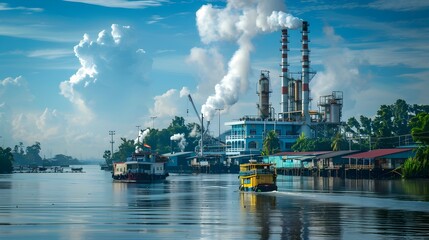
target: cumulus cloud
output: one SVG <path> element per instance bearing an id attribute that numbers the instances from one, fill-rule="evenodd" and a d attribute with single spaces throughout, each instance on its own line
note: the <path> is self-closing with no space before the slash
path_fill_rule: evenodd
<path id="1" fill-rule="evenodd" d="M 216 109 L 221 108 L 227 110 L 238 101 L 240 94 L 246 92 L 248 88 L 248 77 L 250 69 L 250 54 L 253 49 L 252 41 L 253 37 L 264 32 L 269 32 L 284 28 L 294 29 L 300 27 L 302 23 L 301 20 L 289 14 L 282 12 L 284 4 L 279 1 L 271 0 L 262 1 L 252 0 L 228 0 L 225 8 L 214 7 L 212 4 L 203 5 L 196 13 L 196 22 L 200 37 L 202 42 L 206 44 L 215 43 L 221 41 L 233 41 L 239 46 L 228 63 L 226 72 L 214 87 L 215 93 L 207 98 L 206 102 L 202 107 L 201 111 L 207 120 L 211 120 L 215 113 Z M 191 49 L 190 61 L 196 61 L 192 59 L 203 59 L 208 54 L 198 49 Z M 218 68 L 223 68 L 223 66 L 217 62 L 212 63 Z M 211 55 L 216 54 L 212 51 Z"/>
<path id="2" fill-rule="evenodd" d="M 212 47 L 207 49 L 194 47 L 191 50 L 189 55 L 186 60 L 189 65 L 196 66 L 195 68 L 199 78 L 203 80 L 202 84 L 198 85 L 199 92 L 207 93 L 211 91 L 214 87 L 223 77 L 226 73 L 225 69 L 224 58 L 217 48 Z"/>
<path id="3" fill-rule="evenodd" d="M 23 113 L 16 115 L 12 121 L 12 128 L 13 138 L 28 142 L 42 141 L 58 137 L 61 131 L 61 127 L 64 126 L 63 119 L 65 118 L 58 116 L 56 109 L 50 109 L 46 108 L 42 113 L 33 112 L 29 113 Z"/>
<path id="4" fill-rule="evenodd" d="M 83 39 L 74 48 L 74 52 L 80 63 L 80 67 L 68 80 L 61 82 L 60 87 L 61 94 L 68 99 L 76 108 L 79 114 L 87 116 L 84 120 L 91 121 L 97 113 L 120 111 L 123 105 L 136 104 L 143 88 L 141 87 L 147 77 L 152 65 L 152 60 L 140 45 L 134 35 L 132 27 L 112 24 L 110 31 L 103 30 L 99 32 L 97 39 L 93 40 L 88 34 L 84 34 Z M 109 101 L 114 97 L 115 101 Z M 112 103 L 106 106 L 106 102 Z"/>
<path id="5" fill-rule="evenodd" d="M 344 91 L 344 104 L 346 105 L 344 109 L 355 109 L 357 102 L 360 97 L 369 87 L 370 77 L 362 74 L 360 70 L 362 63 L 361 57 L 354 51 L 346 47 L 343 43 L 343 38 L 335 33 L 335 29 L 330 26 L 325 26 L 324 31 L 325 37 L 330 44 L 330 46 L 321 51 L 320 57 L 324 68 L 322 71 L 318 71 L 311 83 L 311 94 L 318 101 L 320 96 L 329 95 L 334 91 Z"/>
<path id="6" fill-rule="evenodd" d="M 0 102 L 9 106 L 17 106 L 30 102 L 34 100 L 34 96 L 29 92 L 27 81 L 21 76 L 16 77 L 7 77 L 0 81 Z"/>
<path id="7" fill-rule="evenodd" d="M 149 109 L 152 116 L 163 117 L 172 117 L 176 116 L 178 112 L 177 105 L 176 103 L 179 96 L 178 97 L 177 90 L 175 89 L 169 89 L 169 90 L 164 93 L 164 94 L 157 96 L 154 97 L 154 104 L 153 108 Z"/>

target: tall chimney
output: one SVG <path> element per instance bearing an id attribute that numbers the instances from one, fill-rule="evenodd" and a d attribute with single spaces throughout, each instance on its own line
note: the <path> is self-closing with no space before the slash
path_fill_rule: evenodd
<path id="1" fill-rule="evenodd" d="M 287 58 L 288 56 L 288 32 L 287 28 L 283 28 L 282 30 L 281 41 L 281 65 L 280 63 L 281 69 L 281 87 L 282 85 L 281 92 L 282 90 L 281 97 L 281 102 L 282 110 L 281 110 L 283 117 L 283 119 L 288 118 L 284 113 L 289 112 L 288 105 L 288 87 L 289 83 L 288 74 L 288 66 L 289 66 Z"/>
<path id="2" fill-rule="evenodd" d="M 309 25 L 307 21 L 303 21 L 302 26 L 302 73 L 301 77 L 302 83 L 302 111 L 303 123 L 301 132 L 305 133 L 305 136 L 310 137 L 310 126 L 309 126 L 311 122 L 309 112 L 309 66 L 310 68 L 309 52 L 308 41 L 309 43 L 308 35 L 309 31 L 307 30 Z"/>

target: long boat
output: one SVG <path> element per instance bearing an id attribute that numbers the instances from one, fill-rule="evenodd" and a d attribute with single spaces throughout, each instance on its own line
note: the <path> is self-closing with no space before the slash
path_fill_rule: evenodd
<path id="1" fill-rule="evenodd" d="M 249 163 L 240 164 L 240 170 L 239 175 L 240 183 L 239 190 L 242 191 L 266 192 L 273 191 L 277 191 L 277 187 L 276 183 L 277 175 L 275 165 L 270 163 L 260 163 L 255 160 L 249 160 Z"/>
<path id="2" fill-rule="evenodd" d="M 148 183 L 164 181 L 167 178 L 168 174 L 165 169 L 165 164 L 168 159 L 151 151 L 150 147 L 146 147 L 139 152 L 131 154 L 133 155 L 127 158 L 125 162 L 113 162 L 113 170 L 112 177 L 114 182 L 139 183 Z"/>

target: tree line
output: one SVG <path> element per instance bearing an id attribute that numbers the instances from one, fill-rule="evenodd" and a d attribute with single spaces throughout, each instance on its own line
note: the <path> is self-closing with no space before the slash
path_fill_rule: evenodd
<path id="1" fill-rule="evenodd" d="M 80 161 L 78 159 L 62 154 L 58 154 L 51 158 L 47 159 L 40 156 L 41 149 L 41 142 L 36 142 L 29 146 L 24 146 L 23 142 L 19 142 L 19 144 L 15 145 L 13 149 L 9 147 L 5 148 L 0 148 L 0 173 L 11 173 L 13 170 L 13 166 L 28 166 L 32 167 L 39 166 L 52 166 L 73 165 L 80 164 Z"/>
<path id="2" fill-rule="evenodd" d="M 179 147 L 178 142 L 170 139 L 173 135 L 179 133 L 183 134 L 186 142 L 183 151 L 193 151 L 199 145 L 201 126 L 195 123 L 185 123 L 185 118 L 176 116 L 174 118 L 167 128 L 159 130 L 157 129 L 150 129 L 143 142 L 137 142 L 133 139 L 120 138 L 121 140 L 118 150 L 111 153 L 111 150 L 105 150 L 103 156 L 107 164 L 110 165 L 116 161 L 125 161 L 127 157 L 131 156 L 134 151 L 138 148 L 142 148 L 147 145 L 155 152 L 161 153 L 182 151 Z"/>

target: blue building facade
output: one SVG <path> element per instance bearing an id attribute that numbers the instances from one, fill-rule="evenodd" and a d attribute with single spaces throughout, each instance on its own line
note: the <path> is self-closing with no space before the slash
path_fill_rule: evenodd
<path id="1" fill-rule="evenodd" d="M 261 152 L 263 147 L 263 139 L 268 132 L 273 130 L 277 133 L 280 143 L 280 151 L 291 151 L 291 147 L 296 141 L 299 136 L 299 134 L 302 123 L 296 122 L 288 122 L 266 119 L 266 120 L 246 118 L 243 118 L 238 121 L 224 123 L 228 126 L 231 126 L 231 132 L 229 136 L 226 136 L 226 142 L 227 146 L 226 151 L 226 155 L 254 154 L 258 156 Z"/>

